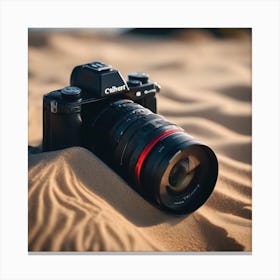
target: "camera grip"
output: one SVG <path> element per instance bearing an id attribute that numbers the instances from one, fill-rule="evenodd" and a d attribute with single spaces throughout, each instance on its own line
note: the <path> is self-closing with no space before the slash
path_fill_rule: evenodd
<path id="1" fill-rule="evenodd" d="M 43 102 L 43 151 L 48 151 L 57 150 L 69 147 L 81 145 L 81 132 L 82 122 L 80 112 L 80 105 L 74 107 L 72 106 L 68 108 L 64 107 L 62 112 L 60 111 L 53 112 L 51 108 L 51 102 L 46 98 Z"/>

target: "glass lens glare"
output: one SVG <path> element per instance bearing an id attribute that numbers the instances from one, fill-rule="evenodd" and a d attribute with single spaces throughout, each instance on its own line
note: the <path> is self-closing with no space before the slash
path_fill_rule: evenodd
<path id="1" fill-rule="evenodd" d="M 169 180 L 170 188 L 177 192 L 185 191 L 186 189 L 190 184 L 195 174 L 196 169 L 198 168 L 200 164 L 198 160 L 194 157 L 193 156 L 189 156 L 189 157 L 183 159 L 176 163 L 171 170 L 169 176 Z"/>

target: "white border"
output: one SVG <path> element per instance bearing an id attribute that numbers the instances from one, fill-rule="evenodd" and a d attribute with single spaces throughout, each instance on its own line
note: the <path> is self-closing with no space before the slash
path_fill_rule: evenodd
<path id="1" fill-rule="evenodd" d="M 1 194 L 1 244 L 0 275 L 2 279 L 152 279 L 280 279 L 279 266 L 280 262 L 279 253 L 279 196 L 279 76 L 279 1 L 273 1 L 168 1 L 125 1 L 121 2 L 111 1 L 11 1 L 1 1 L 1 85 Z M 253 27 L 253 255 L 150 255 L 146 256 L 140 255 L 99 256 L 95 255 L 27 255 L 27 27 L 134 27 L 157 27 Z"/>

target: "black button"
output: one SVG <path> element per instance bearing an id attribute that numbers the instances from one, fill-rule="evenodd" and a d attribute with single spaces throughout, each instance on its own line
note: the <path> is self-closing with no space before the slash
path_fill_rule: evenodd
<path id="1" fill-rule="evenodd" d="M 136 72 L 138 73 L 132 73 L 128 74 L 129 81 L 135 80 L 143 82 L 141 83 L 144 84 L 148 83 L 149 78 L 148 74 L 144 73 Z"/>
<path id="2" fill-rule="evenodd" d="M 78 87 L 73 86 L 70 86 L 63 88 L 61 91 L 62 98 L 68 101 L 76 101 L 81 98 L 81 89 Z"/>
<path id="3" fill-rule="evenodd" d="M 129 88 L 140 86 L 142 85 L 142 82 L 139 80 L 131 80 L 127 81 L 127 84 Z"/>

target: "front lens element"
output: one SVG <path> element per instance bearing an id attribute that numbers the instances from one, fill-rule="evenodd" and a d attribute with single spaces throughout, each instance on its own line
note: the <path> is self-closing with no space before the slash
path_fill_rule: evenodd
<path id="1" fill-rule="evenodd" d="M 199 162 L 195 157 L 191 156 L 188 156 L 190 157 L 181 160 L 174 165 L 170 172 L 169 179 L 170 188 L 174 191 L 179 192 L 185 191 L 187 189 L 191 182 L 194 177 L 196 170 L 199 166 Z"/>

